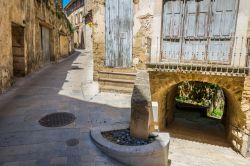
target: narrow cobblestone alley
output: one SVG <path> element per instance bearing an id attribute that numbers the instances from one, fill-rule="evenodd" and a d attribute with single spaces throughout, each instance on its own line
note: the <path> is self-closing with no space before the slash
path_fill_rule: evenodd
<path id="1" fill-rule="evenodd" d="M 73 55 L 57 64 L 53 64 L 46 67 L 40 71 L 25 78 L 18 79 L 15 85 L 6 93 L 0 96 L 0 165 L 7 166 L 48 166 L 52 165 L 83 166 L 104 166 L 121 165 L 113 160 L 107 157 L 97 149 L 91 141 L 89 135 L 89 129 L 94 126 L 105 124 L 124 123 L 128 123 L 130 116 L 130 102 L 131 96 L 122 94 L 98 93 L 98 86 L 93 82 L 92 77 L 93 67 L 91 53 L 78 50 Z M 222 147 L 179 139 L 171 138 L 170 149 L 170 155 L 171 165 L 236 165 L 240 165 L 245 166 L 250 165 L 250 160 L 244 158 L 229 148 Z M 46 115 L 55 112 L 68 112 L 73 113 L 76 117 L 76 121 L 72 124 L 65 127 L 55 128 L 46 128 L 39 125 L 38 120 Z M 66 142 L 71 139 L 78 139 L 80 143 L 76 146 L 67 146 Z"/>
<path id="2" fill-rule="evenodd" d="M 92 77 L 91 58 L 90 54 L 81 52 L 77 52 L 70 57 L 57 64 L 48 66 L 44 69 L 25 78 L 20 78 L 17 82 L 7 93 L 0 96 L 0 165 L 6 166 L 15 165 L 29 166 L 38 165 L 42 166 L 57 165 L 65 165 L 76 166 L 81 165 L 85 166 L 100 165 L 118 165 L 115 161 L 111 160 L 103 155 L 91 142 L 89 135 L 89 127 L 107 123 L 114 123 L 127 122 L 129 117 L 130 111 L 128 110 L 130 97 L 129 95 L 118 95 L 100 94 L 92 98 L 87 95 L 83 96 L 82 89 L 91 89 L 92 92 L 95 93 L 94 87 L 89 87 L 87 84 L 91 82 Z M 77 117 L 76 122 L 65 127 L 57 128 L 46 128 L 39 125 L 38 120 L 46 115 L 55 112 L 71 112 Z M 73 138 L 79 139 L 79 145 L 72 147 L 66 145 L 66 141 Z M 109 105 L 110 101 L 116 105 Z"/>

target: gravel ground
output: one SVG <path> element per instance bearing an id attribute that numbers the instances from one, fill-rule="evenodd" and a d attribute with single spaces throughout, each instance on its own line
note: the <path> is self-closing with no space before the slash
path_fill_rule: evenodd
<path id="1" fill-rule="evenodd" d="M 135 146 L 146 145 L 151 143 L 156 139 L 153 137 L 149 137 L 148 140 L 139 139 L 131 136 L 130 134 L 130 130 L 128 129 L 122 129 L 124 130 L 119 130 L 104 132 L 102 133 L 103 137 L 104 137 L 112 142 L 120 145 Z"/>

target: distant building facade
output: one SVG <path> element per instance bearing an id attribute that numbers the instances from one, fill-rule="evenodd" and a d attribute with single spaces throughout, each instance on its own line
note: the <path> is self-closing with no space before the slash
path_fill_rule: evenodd
<path id="1" fill-rule="evenodd" d="M 0 93 L 4 91 L 14 83 L 14 77 L 25 76 L 33 72 L 38 70 L 48 63 L 56 61 L 63 57 L 68 56 L 72 49 L 71 42 L 71 31 L 70 24 L 62 10 L 62 0 L 11 0 L 7 1 L 0 1 L 0 8 L 5 10 L 0 10 L 0 38 L 0 48 L 1 52 L 0 57 Z"/>
<path id="2" fill-rule="evenodd" d="M 86 0 L 71 0 L 68 5 L 64 8 L 65 13 L 66 13 L 68 19 L 72 25 L 74 32 L 74 47 L 77 48 L 83 49 L 92 50 L 92 43 L 91 39 L 92 31 L 91 25 L 92 27 L 91 21 L 92 23 L 92 1 Z"/>

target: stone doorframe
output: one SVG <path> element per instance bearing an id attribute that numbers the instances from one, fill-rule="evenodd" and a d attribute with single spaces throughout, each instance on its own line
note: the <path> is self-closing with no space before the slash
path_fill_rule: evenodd
<path id="1" fill-rule="evenodd" d="M 25 47 L 25 27 L 21 25 L 14 23 L 11 24 L 11 29 L 12 47 L 12 54 L 13 62 L 12 60 L 13 72 L 13 76 L 22 77 L 24 77 L 27 73 L 27 57 Z"/>
<path id="2" fill-rule="evenodd" d="M 152 117 L 152 101 L 158 102 L 158 121 L 159 129 L 162 130 L 166 127 L 166 122 L 169 123 L 173 120 L 173 111 L 169 108 L 173 108 L 173 102 L 167 102 L 174 100 L 174 94 L 179 83 L 186 81 L 197 81 L 211 83 L 219 85 L 223 90 L 225 94 L 227 102 L 226 111 L 226 121 L 225 125 L 227 138 L 234 149 L 245 156 L 247 152 L 248 141 L 248 137 L 250 129 L 250 76 L 244 77 L 227 76 L 217 75 L 208 75 L 188 73 L 165 72 L 157 71 L 139 71 L 137 77 L 131 102 L 131 121 L 130 126 L 131 134 L 137 137 L 146 138 L 150 132 L 154 131 Z"/>

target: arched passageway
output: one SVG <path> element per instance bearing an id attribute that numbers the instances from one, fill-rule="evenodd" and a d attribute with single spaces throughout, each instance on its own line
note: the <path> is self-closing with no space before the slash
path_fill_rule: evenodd
<path id="1" fill-rule="evenodd" d="M 244 87 L 245 77 L 239 77 L 216 75 L 208 75 L 189 73 L 181 73 L 167 72 L 153 71 L 149 72 L 150 88 L 152 100 L 158 102 L 158 123 L 160 131 L 170 130 L 174 124 L 179 125 L 175 118 L 174 110 L 176 110 L 176 105 L 175 100 L 179 83 L 186 81 L 197 81 L 215 84 L 222 88 L 225 96 L 225 113 L 221 121 L 217 122 L 213 121 L 203 123 L 205 122 L 199 118 L 200 124 L 190 130 L 187 124 L 182 124 L 182 127 L 189 129 L 188 132 L 189 136 L 191 135 L 193 139 L 196 138 L 196 140 L 204 141 L 211 144 L 219 144 L 225 146 L 229 143 L 235 150 L 240 151 L 243 155 L 247 147 L 247 134 L 243 131 L 248 131 L 247 124 L 247 113 L 243 111 L 242 102 L 243 101 L 242 97 L 244 93 Z M 197 135 L 192 132 L 194 128 L 198 129 L 197 130 Z M 205 127 L 209 132 L 205 132 L 204 130 Z M 214 125 L 206 125 L 210 123 Z M 198 128 L 202 126 L 203 124 L 203 128 Z M 193 126 L 192 122 L 190 126 Z M 211 131 L 217 131 L 215 132 L 210 132 Z M 196 136 L 198 135 L 202 138 Z"/>
<path id="2" fill-rule="evenodd" d="M 226 127 L 228 118 L 227 117 L 225 105 L 226 102 L 223 91 L 220 87 L 216 85 L 203 82 L 198 82 L 188 81 L 173 86 L 166 97 L 166 102 L 167 108 L 164 116 L 168 117 L 165 121 L 165 130 L 170 133 L 172 137 L 178 138 L 205 143 L 223 146 L 230 146 L 226 137 Z"/>

